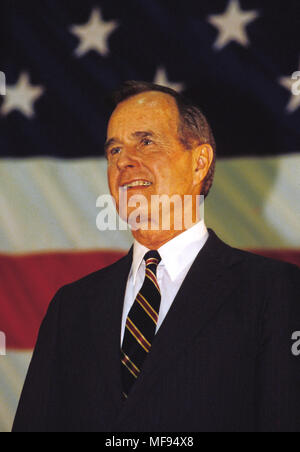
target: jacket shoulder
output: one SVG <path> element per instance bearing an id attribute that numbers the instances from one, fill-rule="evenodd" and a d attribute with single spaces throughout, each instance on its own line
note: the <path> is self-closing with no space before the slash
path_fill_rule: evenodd
<path id="1" fill-rule="evenodd" d="M 71 297 L 73 300 L 82 296 L 83 294 L 85 299 L 90 295 L 99 290 L 99 286 L 103 285 L 104 286 L 112 281 L 115 276 L 125 272 L 130 263 L 130 258 L 128 254 L 123 257 L 114 263 L 108 266 L 96 271 L 89 274 L 73 282 L 65 285 L 59 289 L 58 293 L 60 297 L 65 299 Z"/>
<path id="2" fill-rule="evenodd" d="M 254 251 L 251 251 L 234 247 L 220 239 L 215 233 L 216 232 L 212 231 L 214 236 L 217 237 L 217 241 L 222 245 L 218 247 L 227 260 L 228 257 L 233 257 L 238 261 L 245 264 L 245 266 L 270 269 L 270 268 L 279 269 L 288 268 L 292 268 L 300 270 L 298 266 L 294 264 L 288 262 L 273 258 L 265 256 L 262 254 L 255 253 Z"/>
<path id="3" fill-rule="evenodd" d="M 275 278 L 279 280 L 283 280 L 292 276 L 294 280 L 298 277 L 300 281 L 300 268 L 294 264 L 258 254 L 252 251 L 242 249 L 234 247 L 223 241 L 212 231 L 213 235 L 215 249 L 217 249 L 216 255 L 220 255 L 224 265 L 233 266 L 233 272 L 237 278 L 242 277 L 244 281 L 261 281 L 259 280 L 271 281 Z"/>
<path id="4" fill-rule="evenodd" d="M 207 243 L 207 247 L 215 258 L 222 261 L 225 266 L 229 266 L 234 265 L 236 271 L 248 271 L 256 273 L 278 271 L 287 271 L 292 268 L 295 272 L 300 271 L 300 269 L 297 265 L 276 259 L 264 256 L 251 251 L 234 247 L 222 240 L 213 230 L 209 228 L 210 237 Z"/>
<path id="5" fill-rule="evenodd" d="M 238 284 L 239 283 L 246 287 L 249 293 L 256 293 L 271 294 L 274 298 L 284 298 L 285 293 L 287 297 L 289 293 L 293 294 L 294 298 L 300 296 L 300 267 L 294 264 L 257 254 L 253 252 L 231 247 L 230 253 L 236 256 L 237 265 L 233 269 L 233 276 Z M 280 300 L 277 302 L 285 302 Z"/>
<path id="6" fill-rule="evenodd" d="M 231 247 L 233 253 L 242 258 L 249 267 L 254 267 L 260 269 L 270 270 L 272 269 L 280 271 L 285 270 L 292 269 L 295 271 L 300 271 L 300 268 L 296 265 L 289 262 L 269 257 L 249 251 Z"/>

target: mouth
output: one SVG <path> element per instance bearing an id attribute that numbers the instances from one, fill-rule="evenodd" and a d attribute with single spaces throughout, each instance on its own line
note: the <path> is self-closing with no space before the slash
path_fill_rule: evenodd
<path id="1" fill-rule="evenodd" d="M 127 183 L 124 184 L 120 187 L 124 190 L 134 189 L 141 188 L 146 188 L 152 185 L 152 182 L 151 182 L 144 180 L 137 180 Z"/>

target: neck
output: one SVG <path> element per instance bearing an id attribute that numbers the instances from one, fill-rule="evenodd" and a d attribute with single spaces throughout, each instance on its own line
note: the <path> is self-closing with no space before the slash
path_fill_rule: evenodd
<path id="1" fill-rule="evenodd" d="M 152 228 L 151 214 L 144 223 L 148 226 L 146 228 L 132 229 L 133 237 L 141 244 L 151 250 L 156 250 L 174 238 L 193 226 L 200 221 L 203 215 L 194 199 L 193 203 L 185 205 L 184 213 L 173 209 L 172 210 L 170 221 L 164 223 L 162 220 L 162 212 L 160 212 L 160 220 L 153 223 L 157 227 Z M 170 226 L 167 230 L 162 227 L 163 223 Z M 180 218 L 181 221 L 176 221 Z"/>

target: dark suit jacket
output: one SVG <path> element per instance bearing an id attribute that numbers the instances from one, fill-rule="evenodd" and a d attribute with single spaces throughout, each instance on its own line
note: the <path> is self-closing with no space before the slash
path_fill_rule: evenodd
<path id="1" fill-rule="evenodd" d="M 219 239 L 210 228 L 209 238 L 197 257 L 180 289 L 166 318 L 155 338 L 152 349 L 128 400 L 124 402 L 121 398 L 120 334 L 122 309 L 126 283 L 132 261 L 132 251 L 118 262 L 60 290 L 55 297 L 42 324 L 16 416 L 13 431 L 186 432 L 300 431 L 300 357 L 292 354 L 292 333 L 300 330 L 300 269 L 293 265 L 269 259 L 230 247 Z"/>

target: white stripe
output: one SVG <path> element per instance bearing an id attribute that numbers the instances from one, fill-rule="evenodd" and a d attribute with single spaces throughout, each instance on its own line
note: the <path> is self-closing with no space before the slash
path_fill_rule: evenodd
<path id="1" fill-rule="evenodd" d="M 291 157 L 279 160 L 278 175 L 272 190 L 269 195 L 264 211 L 264 215 L 269 221 L 280 235 L 285 237 L 285 239 L 291 247 L 296 246 L 300 247 L 300 161 L 300 157 L 291 156 Z"/>
<path id="2" fill-rule="evenodd" d="M 95 204 L 99 195 L 108 193 L 106 160 L 102 158 L 96 159 L 62 160 L 42 159 L 0 159 L 0 209 L 1 213 L 0 234 L 0 252 L 9 253 L 27 253 L 43 251 L 113 249 L 128 250 L 132 243 L 131 231 L 99 231 L 96 226 L 96 218 L 100 210 Z M 218 160 L 214 184 L 211 192 L 205 204 L 205 218 L 207 226 L 213 228 L 223 240 L 234 246 L 242 248 L 300 248 L 299 208 L 300 190 L 299 177 L 300 153 L 281 157 L 255 158 L 238 158 Z"/>
<path id="3" fill-rule="evenodd" d="M 112 249 L 128 250 L 132 243 L 130 231 L 108 231 L 100 232 L 96 226 L 96 218 L 100 211 L 96 206 L 96 201 L 99 195 L 109 194 L 106 172 L 106 161 L 103 157 L 98 159 L 83 159 L 70 161 L 53 159 L 23 159 L 9 160 L 5 159 L 0 161 L 0 209 L 1 213 L 0 236 L 0 252 L 13 253 L 21 253 L 58 250 L 87 250 L 103 248 Z"/>
<path id="4" fill-rule="evenodd" d="M 235 158 L 217 161 L 215 181 L 212 190 L 207 199 L 205 206 L 205 218 L 207 226 L 213 228 L 223 240 L 235 247 L 253 249 L 257 248 L 264 249 L 300 249 L 300 179 L 299 175 L 300 161 L 300 153 L 280 157 L 248 158 Z"/>

